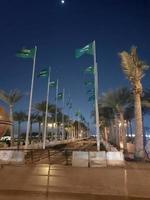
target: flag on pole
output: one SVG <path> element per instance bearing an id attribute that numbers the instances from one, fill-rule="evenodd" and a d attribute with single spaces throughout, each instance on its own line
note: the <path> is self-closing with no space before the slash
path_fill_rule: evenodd
<path id="1" fill-rule="evenodd" d="M 87 68 L 86 67 L 85 72 L 90 74 L 94 74 L 94 68 L 95 67 L 91 66 Z"/>
<path id="2" fill-rule="evenodd" d="M 81 115 L 80 111 L 76 111 L 75 114 L 75 116 L 80 116 Z"/>
<path id="3" fill-rule="evenodd" d="M 71 104 L 67 107 L 70 109 L 72 109 L 72 103 L 69 103 Z"/>
<path id="4" fill-rule="evenodd" d="M 92 95 L 90 94 L 94 94 L 94 90 L 93 89 L 89 89 L 89 91 L 88 89 L 86 93 Z"/>
<path id="5" fill-rule="evenodd" d="M 70 110 L 72 107 L 72 103 L 71 102 L 67 102 L 66 105 Z"/>
<path id="6" fill-rule="evenodd" d="M 57 81 L 51 81 L 50 83 L 49 81 L 49 86 L 52 87 L 56 87 L 57 83 Z"/>
<path id="7" fill-rule="evenodd" d="M 87 81 L 84 81 L 85 86 L 87 86 L 94 85 L 94 81 L 90 80 L 85 80 Z"/>
<path id="8" fill-rule="evenodd" d="M 40 71 L 38 75 L 38 77 L 47 77 L 48 75 L 48 70 L 46 69 L 44 69 Z"/>
<path id="9" fill-rule="evenodd" d="M 94 94 L 88 98 L 88 102 L 94 101 L 95 99 L 95 94 Z"/>
<path id="10" fill-rule="evenodd" d="M 16 53 L 16 56 L 22 58 L 34 58 L 35 50 L 34 48 L 30 49 L 25 49 L 25 48 L 21 50 Z"/>
<path id="11" fill-rule="evenodd" d="M 85 54 L 93 55 L 93 43 L 91 43 L 87 45 L 82 48 L 76 50 L 75 53 L 75 57 L 78 58 Z"/>
<path id="12" fill-rule="evenodd" d="M 62 100 L 63 98 L 63 93 L 58 93 L 57 98 L 58 100 Z"/>

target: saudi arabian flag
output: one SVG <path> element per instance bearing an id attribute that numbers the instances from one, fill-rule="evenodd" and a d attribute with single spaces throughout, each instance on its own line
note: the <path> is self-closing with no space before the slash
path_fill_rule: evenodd
<path id="1" fill-rule="evenodd" d="M 66 104 L 66 105 L 69 109 L 70 105 L 72 108 L 72 103 L 68 101 Z"/>
<path id="2" fill-rule="evenodd" d="M 81 115 L 80 111 L 76 111 L 75 114 L 75 116 L 80 116 Z"/>
<path id="3" fill-rule="evenodd" d="M 85 72 L 90 74 L 94 74 L 94 68 L 95 67 L 91 66 L 87 68 L 86 67 Z"/>
<path id="4" fill-rule="evenodd" d="M 85 81 L 84 82 L 85 86 L 89 86 L 94 85 L 94 81 L 88 80 L 90 81 L 87 80 Z"/>
<path id="5" fill-rule="evenodd" d="M 16 56 L 22 58 L 34 58 L 35 51 L 34 47 L 33 49 L 23 49 L 16 53 Z"/>
<path id="6" fill-rule="evenodd" d="M 58 100 L 62 100 L 63 96 L 63 93 L 58 93 L 57 98 Z"/>
<path id="7" fill-rule="evenodd" d="M 78 58 L 85 54 L 93 55 L 93 43 L 91 43 L 82 48 L 76 50 L 75 53 L 75 57 Z"/>
<path id="8" fill-rule="evenodd" d="M 88 102 L 91 102 L 95 100 L 95 95 L 93 95 L 88 98 Z"/>
<path id="9" fill-rule="evenodd" d="M 57 82 L 55 81 L 51 81 L 50 83 L 49 81 L 49 86 L 52 87 L 56 87 Z"/>
<path id="10" fill-rule="evenodd" d="M 72 104 L 71 102 L 68 108 L 71 109 L 72 109 Z"/>
<path id="11" fill-rule="evenodd" d="M 86 93 L 90 95 L 93 95 L 94 94 L 94 90 L 93 89 L 89 89 L 89 91 L 88 89 Z"/>
<path id="12" fill-rule="evenodd" d="M 38 75 L 38 77 L 47 77 L 48 75 L 48 71 L 45 69 L 44 69 L 40 71 Z"/>

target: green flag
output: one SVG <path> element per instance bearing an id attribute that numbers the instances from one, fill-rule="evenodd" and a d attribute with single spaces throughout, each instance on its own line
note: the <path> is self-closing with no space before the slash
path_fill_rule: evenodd
<path id="1" fill-rule="evenodd" d="M 40 71 L 38 75 L 38 77 L 47 77 L 48 76 L 48 72 L 47 69 L 44 69 Z"/>
<path id="2" fill-rule="evenodd" d="M 69 100 L 66 104 L 66 105 L 68 108 L 72 108 L 72 104 Z"/>
<path id="3" fill-rule="evenodd" d="M 58 100 L 62 100 L 63 96 L 63 93 L 58 93 L 57 98 Z"/>
<path id="4" fill-rule="evenodd" d="M 71 109 L 72 109 L 72 104 L 71 102 L 68 108 Z"/>
<path id="5" fill-rule="evenodd" d="M 87 73 L 94 74 L 94 68 L 95 67 L 91 66 L 85 69 L 86 74 Z"/>
<path id="6" fill-rule="evenodd" d="M 33 58 L 35 53 L 35 49 L 34 48 L 32 49 L 23 49 L 16 53 L 16 56 L 22 58 Z"/>
<path id="7" fill-rule="evenodd" d="M 95 95 L 94 94 L 88 98 L 88 102 L 94 101 L 95 99 Z"/>
<path id="8" fill-rule="evenodd" d="M 87 81 L 84 81 L 85 86 L 89 86 L 94 84 L 94 81 L 90 80 L 85 80 Z"/>
<path id="9" fill-rule="evenodd" d="M 57 82 L 55 81 L 51 81 L 50 83 L 49 81 L 49 86 L 52 87 L 56 87 Z"/>
<path id="10" fill-rule="evenodd" d="M 88 89 L 86 93 L 91 95 L 94 94 L 94 90 L 93 89 L 89 89 L 89 91 Z"/>
<path id="11" fill-rule="evenodd" d="M 81 115 L 80 111 L 76 111 L 75 114 L 75 116 L 80 116 Z"/>
<path id="12" fill-rule="evenodd" d="M 78 58 L 85 54 L 93 55 L 93 43 L 91 43 L 82 48 L 76 50 L 75 53 L 75 57 Z"/>

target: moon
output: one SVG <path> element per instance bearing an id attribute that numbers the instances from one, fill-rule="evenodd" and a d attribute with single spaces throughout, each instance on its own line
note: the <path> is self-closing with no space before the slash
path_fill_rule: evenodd
<path id="1" fill-rule="evenodd" d="M 61 4 L 64 4 L 65 2 L 65 0 L 61 0 Z"/>

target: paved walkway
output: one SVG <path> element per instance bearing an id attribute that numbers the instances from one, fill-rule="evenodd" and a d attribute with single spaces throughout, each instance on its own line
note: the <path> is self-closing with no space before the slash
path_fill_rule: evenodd
<path id="1" fill-rule="evenodd" d="M 50 200 L 48 199 L 57 200 L 101 200 L 116 199 L 114 200 L 133 199 L 127 197 L 135 197 L 135 199 L 142 199 L 146 198 L 150 199 L 150 163 L 141 164 L 143 163 L 134 164 L 136 163 L 128 163 L 125 168 L 114 167 L 112 168 L 74 168 L 70 166 L 53 166 L 49 167 L 48 165 L 26 166 L 6 166 L 0 169 L 0 200 Z"/>

